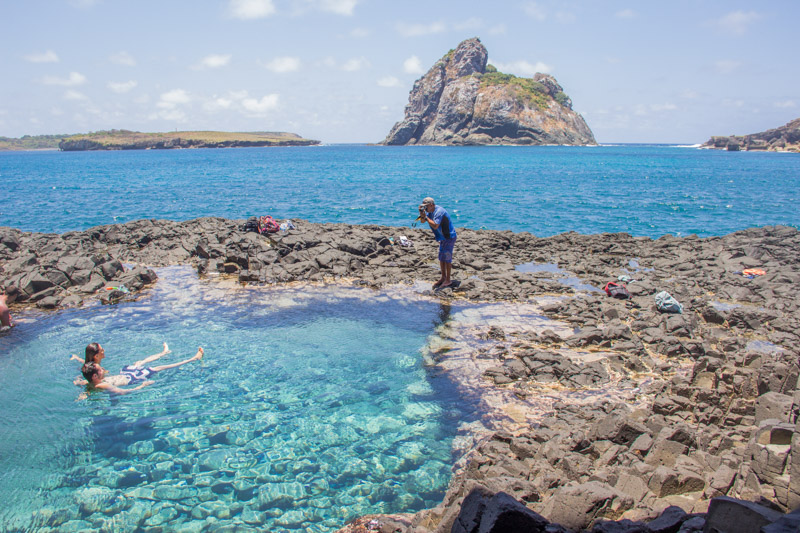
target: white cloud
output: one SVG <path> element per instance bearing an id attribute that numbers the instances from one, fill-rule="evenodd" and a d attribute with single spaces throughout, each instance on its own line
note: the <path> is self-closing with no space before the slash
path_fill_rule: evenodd
<path id="1" fill-rule="evenodd" d="M 778 108 L 793 108 L 797 107 L 795 101 L 791 100 L 786 100 L 784 101 L 774 102 L 774 106 Z"/>
<path id="2" fill-rule="evenodd" d="M 229 0 L 229 9 L 232 16 L 243 20 L 257 19 L 267 17 L 275 13 L 275 8 L 272 0 Z"/>
<path id="3" fill-rule="evenodd" d="M 403 66 L 405 72 L 411 74 L 420 74 L 424 72 L 420 59 L 415 55 L 408 58 L 404 61 Z"/>
<path id="4" fill-rule="evenodd" d="M 253 98 L 246 98 L 241 101 L 242 106 L 245 110 L 255 114 L 263 114 L 273 109 L 277 108 L 279 100 L 279 94 L 270 94 L 263 96 L 260 100 Z"/>
<path id="5" fill-rule="evenodd" d="M 607 56 L 604 58 L 607 63 L 612 64 L 619 64 L 621 61 L 621 59 L 617 57 L 611 56 Z"/>
<path id="6" fill-rule="evenodd" d="M 356 38 L 365 38 L 370 36 L 371 35 L 371 31 L 367 29 L 363 28 L 355 28 L 350 32 L 350 36 Z"/>
<path id="7" fill-rule="evenodd" d="M 345 71 L 350 72 L 354 72 L 360 70 L 369 66 L 369 62 L 365 58 L 361 57 L 362 58 L 354 58 L 350 59 L 343 64 L 341 68 Z"/>
<path id="8" fill-rule="evenodd" d="M 246 90 L 243 90 L 239 91 L 233 91 L 229 92 L 230 97 L 236 100 L 243 100 L 243 99 L 248 97 L 248 91 Z"/>
<path id="9" fill-rule="evenodd" d="M 717 21 L 717 24 L 724 30 L 735 35 L 743 35 L 747 30 L 749 25 L 759 19 L 761 15 L 752 11 L 748 12 L 736 11 L 727 14 Z"/>
<path id="10" fill-rule="evenodd" d="M 30 62 L 37 63 L 54 63 L 59 61 L 59 58 L 55 52 L 51 50 L 48 50 L 42 53 L 37 53 L 31 54 L 24 56 L 24 59 Z"/>
<path id="11" fill-rule="evenodd" d="M 132 55 L 124 51 L 119 52 L 114 54 L 109 57 L 109 60 L 113 63 L 124 66 L 131 66 L 131 67 L 136 65 L 136 61 Z"/>
<path id="12" fill-rule="evenodd" d="M 677 110 L 678 108 L 675 104 L 669 103 L 665 103 L 663 104 L 651 104 L 650 109 L 655 112 L 670 111 Z"/>
<path id="13" fill-rule="evenodd" d="M 537 62 L 532 64 L 524 60 L 517 61 L 509 63 L 498 63 L 490 60 L 489 62 L 496 67 L 499 71 L 525 77 L 531 77 L 538 72 L 541 73 L 549 73 L 552 71 L 552 67 L 541 62 Z"/>
<path id="14" fill-rule="evenodd" d="M 635 17 L 635 12 L 631 9 L 624 9 L 617 12 L 613 15 L 617 18 L 624 19 L 631 19 Z"/>
<path id="15" fill-rule="evenodd" d="M 79 73 L 75 72 L 71 72 L 68 78 L 61 78 L 54 76 L 47 76 L 43 78 L 42 83 L 49 85 L 71 86 L 75 86 L 79 85 L 84 84 L 87 80 L 85 76 Z"/>
<path id="16" fill-rule="evenodd" d="M 718 73 L 723 74 L 730 74 L 737 70 L 741 65 L 741 63 L 733 60 L 720 60 L 715 63 L 715 67 Z"/>
<path id="17" fill-rule="evenodd" d="M 440 33 L 446 31 L 446 27 L 441 21 L 428 24 L 415 24 L 397 23 L 397 30 L 403 37 L 415 37 Z"/>
<path id="18" fill-rule="evenodd" d="M 695 99 L 699 98 L 700 94 L 695 91 L 688 89 L 687 89 L 682 92 L 680 96 L 685 99 Z"/>
<path id="19" fill-rule="evenodd" d="M 160 119 L 173 121 L 180 122 L 185 122 L 187 117 L 185 112 L 179 109 L 164 109 L 158 112 L 150 114 L 148 117 L 151 120 L 156 120 Z"/>
<path id="20" fill-rule="evenodd" d="M 212 54 L 205 57 L 201 60 L 199 64 L 195 69 L 214 68 L 219 68 L 227 65 L 230 61 L 231 55 L 216 54 Z"/>
<path id="21" fill-rule="evenodd" d="M 499 24 L 489 28 L 488 33 L 491 35 L 498 35 L 505 34 L 507 30 L 505 25 L 503 24 Z"/>
<path id="22" fill-rule="evenodd" d="M 162 94 L 159 101 L 156 105 L 160 108 L 165 109 L 173 109 L 180 105 L 184 105 L 191 102 L 191 97 L 188 92 L 182 89 L 175 89 Z"/>
<path id="23" fill-rule="evenodd" d="M 547 17 L 547 13 L 545 9 L 541 6 L 535 2 L 529 2 L 523 6 L 523 11 L 529 16 L 539 21 L 544 21 Z"/>
<path id="24" fill-rule="evenodd" d="M 204 103 L 203 108 L 207 111 L 214 112 L 231 108 L 234 102 L 231 98 L 219 97 L 215 96 L 211 100 Z"/>
<path id="25" fill-rule="evenodd" d="M 126 93 L 136 87 L 137 83 L 136 81 L 131 80 L 126 82 L 110 82 L 107 84 L 108 88 L 117 93 L 121 94 Z"/>
<path id="26" fill-rule="evenodd" d="M 331 12 L 336 14 L 348 16 L 352 16 L 354 10 L 359 0 L 319 0 L 319 8 L 323 11 Z"/>
<path id="27" fill-rule="evenodd" d="M 64 98 L 68 100 L 88 100 L 88 97 L 82 93 L 79 92 L 74 90 L 69 90 L 64 93 Z"/>
<path id="28" fill-rule="evenodd" d="M 291 72 L 299 70 L 301 63 L 299 58 L 291 57 L 285 56 L 287 57 L 277 57 L 273 59 L 268 63 L 264 65 L 267 69 L 276 73 L 282 73 Z"/>
<path id="29" fill-rule="evenodd" d="M 377 85 L 383 87 L 396 87 L 400 86 L 400 80 L 393 76 L 387 76 L 377 80 Z"/>

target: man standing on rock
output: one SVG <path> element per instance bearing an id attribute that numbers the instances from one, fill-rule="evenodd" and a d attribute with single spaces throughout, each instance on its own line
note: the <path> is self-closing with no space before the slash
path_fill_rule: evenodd
<path id="1" fill-rule="evenodd" d="M 420 218 L 428 223 L 433 232 L 436 241 L 439 242 L 439 251 L 438 256 L 441 272 L 440 280 L 433 285 L 434 290 L 447 287 L 452 284 L 451 276 L 453 251 L 457 236 L 449 214 L 442 206 L 436 206 L 434 199 L 430 197 L 425 197 L 420 206 Z"/>

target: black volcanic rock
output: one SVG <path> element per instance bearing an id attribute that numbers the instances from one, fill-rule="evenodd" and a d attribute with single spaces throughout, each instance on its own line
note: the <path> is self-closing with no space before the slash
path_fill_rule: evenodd
<path id="1" fill-rule="evenodd" d="M 498 144 L 537 145 L 547 144 L 586 145 L 596 144 L 593 134 L 581 116 L 572 110 L 572 102 L 553 76 L 538 73 L 532 78 L 522 78 L 497 72 L 495 68 L 487 65 L 488 53 L 477 37 L 462 42 L 433 65 L 429 71 L 413 85 L 405 111 L 405 118 L 396 124 L 382 143 L 388 145 L 427 144 L 438 145 L 475 145 Z"/>
<path id="2" fill-rule="evenodd" d="M 740 136 L 714 136 L 700 147 L 704 148 L 725 149 L 729 151 L 737 151 L 741 150 L 752 151 L 777 151 L 800 152 L 800 117 L 778 128 L 768 130 L 764 132 Z"/>

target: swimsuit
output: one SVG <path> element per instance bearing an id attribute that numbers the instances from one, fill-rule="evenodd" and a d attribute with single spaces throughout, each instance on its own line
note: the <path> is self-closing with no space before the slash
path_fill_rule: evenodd
<path id="1" fill-rule="evenodd" d="M 157 372 L 149 367 L 138 367 L 134 365 L 127 365 L 121 369 L 120 374 L 129 377 L 129 384 L 140 382 L 144 381 Z"/>

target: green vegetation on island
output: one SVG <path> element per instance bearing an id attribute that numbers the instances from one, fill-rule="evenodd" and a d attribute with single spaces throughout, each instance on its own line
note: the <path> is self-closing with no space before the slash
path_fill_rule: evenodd
<path id="1" fill-rule="evenodd" d="M 59 149 L 65 151 L 108 150 L 163 149 L 198 148 L 251 147 L 288 146 L 306 146 L 320 144 L 320 141 L 306 139 L 293 133 L 283 132 L 232 132 L 210 131 L 180 131 L 161 133 L 146 133 L 127 130 L 112 130 L 92 132 L 88 134 L 24 136 L 19 139 L 0 137 L 0 150 L 18 150 Z"/>
<path id="2" fill-rule="evenodd" d="M 70 135 L 66 134 L 59 134 L 57 135 L 39 135 L 33 136 L 29 135 L 25 135 L 19 138 L 0 137 L 0 151 L 40 150 L 54 150 L 58 149 L 58 145 L 61 140 Z"/>
<path id="3" fill-rule="evenodd" d="M 500 86 L 510 86 L 515 88 L 517 96 L 521 100 L 520 104 L 524 103 L 531 107 L 535 106 L 541 109 L 545 109 L 550 99 L 553 98 L 562 106 L 570 106 L 569 99 L 563 91 L 557 91 L 553 96 L 545 85 L 531 78 L 526 78 L 520 77 L 510 74 L 499 72 L 495 66 L 488 64 L 484 73 L 480 75 L 481 81 L 481 87 Z"/>

